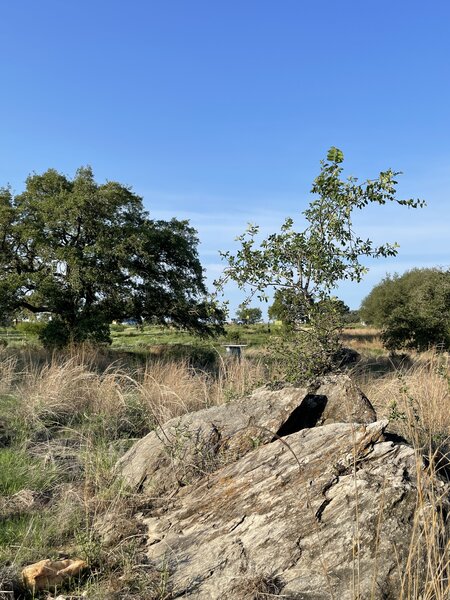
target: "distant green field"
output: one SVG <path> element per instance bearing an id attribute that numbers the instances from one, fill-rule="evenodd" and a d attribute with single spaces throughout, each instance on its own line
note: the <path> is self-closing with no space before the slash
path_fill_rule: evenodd
<path id="1" fill-rule="evenodd" d="M 237 325 L 228 325 L 225 327 L 226 331 L 226 335 L 213 340 L 206 338 L 202 338 L 191 333 L 168 327 L 148 326 L 141 328 L 131 326 L 127 326 L 121 330 L 123 326 L 111 326 L 111 333 L 113 341 L 112 347 L 123 349 L 135 346 L 154 346 L 176 344 L 204 345 L 233 343 L 246 344 L 253 346 L 258 346 L 266 344 L 270 335 L 267 324 L 258 324 L 253 326 Z"/>
<path id="2" fill-rule="evenodd" d="M 175 345 L 183 345 L 221 348 L 228 343 L 246 344 L 251 347 L 258 346 L 264 346 L 273 332 L 278 331 L 279 327 L 272 325 L 269 328 L 267 324 L 257 324 L 252 326 L 240 325 L 226 325 L 226 335 L 214 339 L 202 338 L 186 331 L 176 329 L 171 327 L 153 326 L 138 327 L 129 325 L 111 325 L 112 349 L 128 351 L 152 351 L 162 346 Z M 27 345 L 40 345 L 38 337 L 34 332 L 24 331 L 19 324 L 19 327 L 0 328 L 0 340 L 4 340 L 9 347 L 19 347 Z"/>
<path id="3" fill-rule="evenodd" d="M 225 335 L 215 338 L 202 338 L 186 331 L 176 329 L 171 327 L 153 326 L 138 327 L 129 325 L 110 325 L 112 344 L 109 349 L 117 352 L 134 353 L 144 356 L 148 354 L 170 358 L 190 358 L 211 361 L 213 356 L 218 354 L 225 355 L 225 345 L 230 344 L 241 344 L 249 346 L 244 352 L 249 356 L 253 356 L 268 345 L 271 336 L 280 334 L 282 325 L 278 324 L 266 324 L 262 323 L 254 325 L 225 325 Z M 361 327 L 350 326 L 345 328 L 342 337 L 343 344 L 365 354 L 376 355 L 384 353 L 378 331 L 367 327 Z M 41 346 L 35 329 L 31 323 L 21 323 L 18 327 L 0 328 L 0 343 L 10 348 L 37 347 Z"/>
<path id="4" fill-rule="evenodd" d="M 16 346 L 25 343 L 31 339 L 30 337 L 25 335 L 14 328 L 10 327 L 11 328 L 0 328 L 0 340 L 4 340 L 9 346 Z"/>

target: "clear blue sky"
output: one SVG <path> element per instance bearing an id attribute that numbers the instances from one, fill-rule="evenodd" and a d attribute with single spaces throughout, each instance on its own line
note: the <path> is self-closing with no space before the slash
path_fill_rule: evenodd
<path id="1" fill-rule="evenodd" d="M 428 207 L 419 211 L 379 207 L 357 217 L 359 230 L 377 240 L 401 243 L 398 258 L 376 262 L 362 285 L 344 285 L 338 293 L 353 309 L 386 272 L 401 272 L 415 266 L 449 266 L 450 211 L 447 197 L 450 181 L 450 2 L 440 0 L 429 3 L 413 0 L 352 0 L 309 2 L 298 0 L 163 0 L 155 1 L 79 0 L 70 3 L 59 0 L 21 0 L 0 3 L 0 134 L 0 186 L 9 183 L 19 193 L 28 174 L 52 167 L 72 176 L 79 165 L 92 164 L 97 180 L 111 179 L 132 185 L 154 217 L 188 217 L 199 232 L 201 258 L 211 282 L 220 269 L 218 251 L 231 248 L 248 221 L 260 223 L 266 233 L 276 231 L 286 215 L 298 216 L 308 203 L 310 185 L 329 146 L 336 145 L 345 152 L 347 172 L 363 179 L 389 167 L 402 172 L 400 195 L 426 198 Z M 233 310 L 242 298 L 231 287 L 228 292 Z"/>

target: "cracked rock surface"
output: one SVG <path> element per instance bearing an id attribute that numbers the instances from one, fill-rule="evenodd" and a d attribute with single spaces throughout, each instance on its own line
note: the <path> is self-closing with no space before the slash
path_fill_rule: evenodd
<path id="1" fill-rule="evenodd" d="M 427 566 L 421 549 L 411 555 L 411 539 L 426 540 L 422 524 L 426 521 L 439 524 L 440 543 L 447 544 L 446 515 L 449 511 L 449 485 L 434 476 L 409 445 L 392 441 L 384 434 L 388 421 L 377 421 L 371 404 L 346 375 L 324 377 L 309 387 L 284 386 L 278 389 L 260 388 L 247 399 L 173 419 L 135 444 L 116 466 L 128 483 L 154 499 L 154 491 L 167 492 L 159 503 L 138 516 L 147 533 L 147 554 L 153 567 L 169 574 L 171 597 L 204 600 L 249 599 L 277 596 L 294 600 L 397 600 L 408 560 L 414 564 L 417 585 L 423 585 Z M 440 507 L 426 500 L 427 485 L 441 501 Z M 424 499 L 418 511 L 417 497 Z"/>
<path id="2" fill-rule="evenodd" d="M 405 562 L 413 526 L 416 503 L 416 460 L 413 448 L 382 440 L 387 421 L 380 421 L 368 425 L 334 424 L 303 430 L 252 451 L 238 461 L 223 468 L 194 485 L 182 488 L 173 502 L 144 520 L 148 530 L 148 557 L 158 565 L 165 564 L 170 571 L 173 597 L 206 600 L 246 597 L 240 591 L 246 589 L 249 580 L 261 579 L 276 581 L 282 598 L 311 600 L 368 598 L 385 599 L 398 597 L 399 576 Z"/>
<path id="3" fill-rule="evenodd" d="M 172 491 L 182 485 L 186 485 L 226 464 L 234 461 L 256 447 L 269 443 L 277 436 L 283 436 L 298 430 L 324 423 L 343 422 L 370 423 L 376 419 L 375 411 L 368 400 L 346 374 L 324 376 L 309 387 L 298 387 L 286 384 L 276 389 L 266 386 L 257 390 L 247 398 L 174 418 L 137 442 L 119 461 L 117 469 L 124 481 L 130 486 L 145 492 L 159 494 Z"/>

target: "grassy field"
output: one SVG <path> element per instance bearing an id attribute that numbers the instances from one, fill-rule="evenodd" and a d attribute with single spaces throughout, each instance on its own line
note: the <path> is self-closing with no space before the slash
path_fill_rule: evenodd
<path id="1" fill-rule="evenodd" d="M 122 486 L 114 473 L 114 465 L 119 456 L 137 439 L 174 416 L 240 398 L 273 377 L 272 365 L 264 360 L 264 348 L 269 335 L 266 325 L 248 328 L 232 326 L 223 339 L 210 342 L 154 327 L 141 330 L 132 327 L 114 328 L 112 349 L 77 349 L 51 354 L 39 347 L 34 337 L 8 331 L 8 346 L 0 350 L 0 589 L 6 589 L 25 564 L 45 558 L 64 555 L 86 559 L 91 567 L 72 593 L 86 592 L 91 600 L 170 600 L 170 594 L 165 570 L 149 569 L 145 562 L 142 532 L 133 516 L 149 502 Z M 363 353 L 362 360 L 353 368 L 353 376 L 374 404 L 379 416 L 391 418 L 391 428 L 411 442 L 420 454 L 428 454 L 432 465 L 434 452 L 448 452 L 450 435 L 449 355 L 433 353 L 392 358 L 383 351 L 377 331 L 364 328 L 344 331 L 344 343 Z M 450 547 L 437 547 L 435 541 L 426 548 L 429 565 L 429 592 L 422 600 L 449 600 L 450 588 L 446 572 L 450 565 Z M 250 344 L 241 363 L 223 357 L 223 344 L 238 336 L 240 342 Z M 419 600 L 410 592 L 417 548 L 412 544 L 410 564 L 399 600 Z M 106 523 L 115 523 L 118 534 L 110 544 L 101 543 L 99 534 Z M 214 361 L 205 368 L 200 364 L 208 351 Z M 440 502 L 431 493 L 417 502 Z M 429 539 L 436 540 L 432 530 Z"/>
<path id="2" fill-rule="evenodd" d="M 151 351 L 156 348 L 168 345 L 185 345 L 209 348 L 213 347 L 223 353 L 225 344 L 241 344 L 246 345 L 250 348 L 266 347 L 272 335 L 279 335 L 282 331 L 281 326 L 276 324 L 265 324 L 261 323 L 253 325 L 225 325 L 225 335 L 214 339 L 202 338 L 186 331 L 181 331 L 172 327 L 152 326 L 139 327 L 127 325 L 111 325 L 110 329 L 112 341 L 111 348 L 116 350 L 131 351 Z M 383 351 L 378 331 L 367 327 L 350 327 L 344 330 L 343 342 L 366 351 L 372 350 L 376 353 L 382 353 Z M 19 327 L 0 328 L 0 341 L 12 348 L 21 348 L 40 345 L 37 333 L 38 328 L 26 326 L 30 324 L 19 324 Z"/>

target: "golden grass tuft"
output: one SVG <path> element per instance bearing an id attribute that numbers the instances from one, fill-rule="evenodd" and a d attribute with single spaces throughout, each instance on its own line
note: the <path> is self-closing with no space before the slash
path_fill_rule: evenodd
<path id="1" fill-rule="evenodd" d="M 220 360 L 218 369 L 214 372 L 192 368 L 186 359 L 168 361 L 159 359 L 149 361 L 143 366 L 127 365 L 122 362 L 112 362 L 103 370 L 103 357 L 84 349 L 78 354 L 71 352 L 49 357 L 47 361 L 40 358 L 35 363 L 27 357 L 0 356 L 0 393 L 4 395 L 12 394 L 17 400 L 20 412 L 29 423 L 42 423 L 55 426 L 70 425 L 87 415 L 101 417 L 106 421 L 128 420 L 131 414 L 139 414 L 148 421 L 148 429 L 173 417 L 222 403 L 245 394 L 264 381 L 265 373 L 261 362 L 246 359 L 240 363 L 234 360 Z"/>
<path id="2" fill-rule="evenodd" d="M 381 339 L 381 333 L 378 329 L 367 327 L 362 327 L 358 328 L 354 328 L 344 329 L 341 335 L 341 340 L 345 346 L 349 346 L 355 350 L 362 353 L 375 354 L 383 353 L 383 347 Z"/>
<path id="3" fill-rule="evenodd" d="M 15 379 L 17 375 L 17 359 L 13 356 L 9 356 L 5 353 L 0 353 L 0 396 L 5 394 L 11 393 Z"/>
<path id="4" fill-rule="evenodd" d="M 410 442 L 422 445 L 429 440 L 450 436 L 450 368 L 449 355 L 431 351 L 425 355 L 415 360 L 411 366 L 398 369 L 382 377 L 371 377 L 366 375 L 360 378 L 360 384 L 363 390 L 374 406 L 380 418 L 388 417 L 400 434 L 407 438 Z"/>

